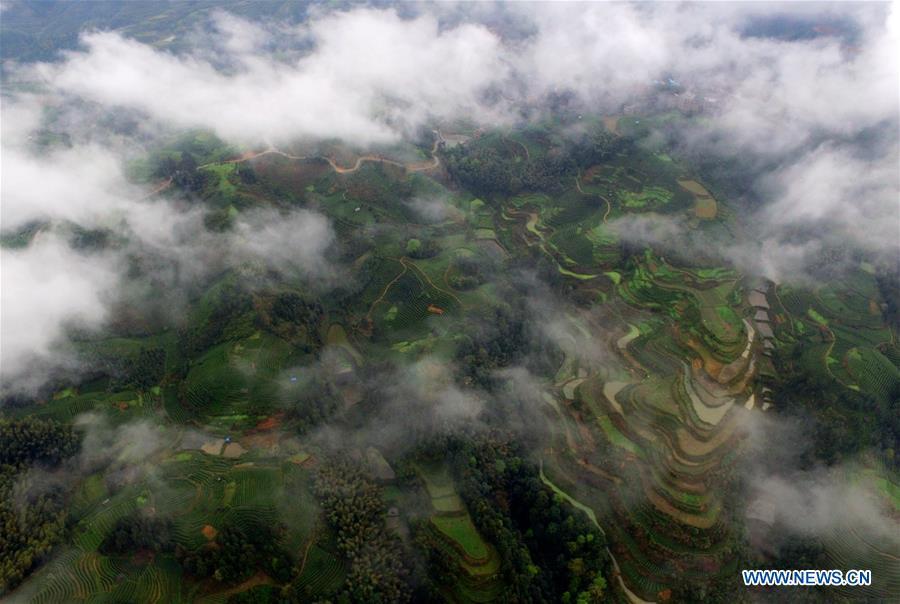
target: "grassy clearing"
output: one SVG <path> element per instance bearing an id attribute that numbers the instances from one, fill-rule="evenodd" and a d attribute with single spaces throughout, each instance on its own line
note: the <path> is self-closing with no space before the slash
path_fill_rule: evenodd
<path id="1" fill-rule="evenodd" d="M 816 310 L 811 307 L 807 309 L 807 315 L 812 319 L 821 325 L 828 326 L 829 321 Z"/>
<path id="2" fill-rule="evenodd" d="M 456 490 L 448 471 L 445 466 L 437 464 L 417 464 L 417 469 L 424 482 L 429 495 L 433 499 L 437 499 L 453 495 L 456 495 Z"/>
<path id="3" fill-rule="evenodd" d="M 213 164 L 205 167 L 204 170 L 213 175 L 215 184 L 213 189 L 225 199 L 230 199 L 237 193 L 237 189 L 231 179 L 236 170 L 237 164 L 233 163 L 224 163 L 222 164 Z"/>
<path id="4" fill-rule="evenodd" d="M 464 505 L 460 497 L 455 493 L 444 496 L 431 498 L 432 505 L 436 512 L 441 513 L 452 513 L 459 512 L 464 510 Z"/>
<path id="5" fill-rule="evenodd" d="M 328 329 L 326 340 L 328 345 L 339 347 L 344 350 L 350 355 L 357 366 L 361 366 L 363 362 L 362 356 L 350 342 L 347 337 L 346 331 L 341 324 L 332 324 Z"/>
<path id="6" fill-rule="evenodd" d="M 624 190 L 620 190 L 618 194 L 619 200 L 621 204 L 630 209 L 641 210 L 653 208 L 659 208 L 668 204 L 673 199 L 673 193 L 667 189 L 655 186 L 644 187 L 640 192 Z"/>
<path id="7" fill-rule="evenodd" d="M 442 533 L 456 543 L 460 545 L 466 556 L 475 560 L 482 560 L 487 558 L 489 554 L 489 549 L 472 522 L 470 517 L 467 513 L 462 515 L 436 515 L 431 517 L 432 524 Z"/>

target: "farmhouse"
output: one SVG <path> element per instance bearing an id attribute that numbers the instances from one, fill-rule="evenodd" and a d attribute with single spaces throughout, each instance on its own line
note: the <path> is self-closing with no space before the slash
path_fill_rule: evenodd
<path id="1" fill-rule="evenodd" d="M 757 310 L 754 316 L 754 320 L 757 322 L 771 322 L 768 313 L 764 310 Z"/>

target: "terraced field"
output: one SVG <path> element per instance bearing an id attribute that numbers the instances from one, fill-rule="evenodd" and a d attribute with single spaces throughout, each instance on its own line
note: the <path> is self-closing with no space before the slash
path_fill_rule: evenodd
<path id="1" fill-rule="evenodd" d="M 528 132 L 479 132 L 435 137 L 434 148 L 402 144 L 367 154 L 338 142 L 206 154 L 199 169 L 204 190 L 191 197 L 225 227 L 251 207 L 286 213 L 300 207 L 325 215 L 337 241 L 327 251 L 338 278 L 322 293 L 302 279 L 252 261 L 216 275 L 190 293 L 185 323 L 150 336 L 141 322 L 124 336 L 79 334 L 79 353 L 106 369 L 103 377 L 53 392 L 28 409 L 3 411 L 4 416 L 33 415 L 70 423 L 91 411 L 110 424 L 166 425 L 165 439 L 146 459 L 112 460 L 108 469 L 90 469 L 72 491 L 67 541 L 28 586 L 26 601 L 226 602 L 230 596 L 258 586 L 276 593 L 288 585 L 301 601 L 345 601 L 347 580 L 359 570 L 326 503 L 313 494 L 313 475 L 341 453 L 362 464 L 369 439 L 377 441 L 380 473 L 376 508 L 408 555 L 442 565 L 431 594 L 454 603 L 513 600 L 508 547 L 473 511 L 478 501 L 469 488 L 462 499 L 446 462 L 417 460 L 404 468 L 394 464 L 399 451 L 446 428 L 416 415 L 437 391 L 448 408 L 465 400 L 465 423 L 491 428 L 523 398 L 543 413 L 514 419 L 545 418 L 526 463 L 539 459 L 537 478 L 602 530 L 615 568 L 604 595 L 612 602 L 666 602 L 684 582 L 705 587 L 736 580 L 743 538 L 738 506 L 727 494 L 745 453 L 745 419 L 772 407 L 770 387 L 785 366 L 867 396 L 864 413 L 890 411 L 900 389 L 900 349 L 884 317 L 887 307 L 871 271 L 862 266 L 838 281 L 813 288 L 757 281 L 698 252 L 695 263 L 662 245 L 645 246 L 624 227 L 640 215 L 686 224 L 693 234 L 734 240 L 741 230 L 733 208 L 716 187 L 663 151 L 608 144 L 601 157 L 562 165 L 559 180 L 512 181 L 508 193 L 489 179 L 481 191 L 450 171 L 451 154 L 437 144 L 484 146 L 492 151 L 459 164 L 474 170 L 502 157 L 514 168 L 535 161 L 550 166 L 567 149 L 553 123 Z M 217 551 L 227 527 L 272 527 L 291 562 L 291 584 L 261 564 L 234 584 L 189 576 L 179 562 L 185 552 Z M 826 557 L 838 568 L 872 567 L 879 582 L 865 595 L 885 600 L 900 591 L 897 555 L 879 535 L 837 530 L 828 540 Z M 133 516 L 171 520 L 175 548 L 111 558 L 98 551 L 119 520 Z M 857 488 L 897 515 L 898 489 L 891 472 L 873 462 L 858 471 Z M 636 118 L 603 120 L 617 138 L 643 128 Z M 415 426 L 399 435 L 367 423 L 371 417 Z M 490 505 L 510 514 L 503 489 Z M 576 574 L 579 563 L 566 560 L 556 572 Z M 478 382 L 482 374 L 503 383 L 494 390 Z M 478 375 L 463 374 L 466 358 L 478 364 Z M 158 364 L 133 373 L 142 357 Z M 519 380 L 537 396 L 518 396 Z M 384 447 L 380 439 L 404 441 Z"/>
<path id="2" fill-rule="evenodd" d="M 733 307 L 734 275 L 726 273 L 684 274 L 657 258 L 646 256 L 633 274 L 618 286 L 635 309 L 676 308 L 674 326 L 660 321 L 628 326 L 608 343 L 632 374 L 631 382 L 607 381 L 600 375 L 590 376 L 574 390 L 575 401 L 556 406 L 564 419 L 559 428 L 563 449 L 554 448 L 543 471 L 552 483 L 574 481 L 581 505 L 596 518 L 612 542 L 611 549 L 633 600 L 656 600 L 683 575 L 725 575 L 731 571 L 726 553 L 736 536 L 730 533 L 728 518 L 722 516 L 721 486 L 737 449 L 736 418 L 754 389 L 755 357 L 761 347 L 754 330 L 739 319 L 742 306 Z"/>
<path id="3" fill-rule="evenodd" d="M 872 414 L 879 407 L 886 411 L 900 392 L 900 373 L 896 359 L 894 335 L 885 323 L 877 287 L 872 272 L 861 266 L 858 270 L 846 272 L 840 280 L 812 288 L 782 285 L 777 288 L 775 298 L 777 305 L 773 310 L 783 327 L 774 331 L 779 345 L 801 350 L 796 362 L 802 370 L 848 390 L 870 396 L 872 403 L 867 412 Z M 864 589 L 865 596 L 878 600 L 895 598 L 900 591 L 900 551 L 895 540 L 883 540 L 884 535 L 862 534 L 859 529 L 839 528 L 825 542 L 829 562 L 836 568 L 872 568 L 874 585 Z M 846 478 L 860 496 L 869 499 L 888 517 L 896 517 L 898 506 L 896 477 L 879 462 L 869 459 L 866 466 Z M 838 593 L 845 598 L 859 597 L 859 592 L 839 588 Z"/>
<path id="4" fill-rule="evenodd" d="M 75 511 L 84 510 L 73 530 L 73 547 L 61 553 L 37 575 L 39 588 L 32 594 L 31 602 L 90 601 L 133 601 L 162 603 L 193 601 L 181 567 L 171 554 L 157 554 L 145 558 L 104 556 L 96 551 L 117 520 L 138 511 L 174 519 L 174 539 L 180 547 L 195 548 L 207 544 L 217 529 L 227 524 L 272 526 L 285 519 L 291 519 L 286 543 L 294 545 L 297 562 L 305 558 L 304 570 L 300 580 L 302 592 L 314 597 L 332 594 L 344 581 L 347 570 L 337 557 L 316 543 L 317 506 L 310 492 L 309 472 L 291 463 L 282 468 L 280 463 L 243 463 L 189 449 L 173 455 L 160 464 L 160 476 L 151 483 L 143 482 L 124 488 L 109 497 L 100 476 L 87 481 L 78 492 L 79 505 Z"/>
<path id="5" fill-rule="evenodd" d="M 417 471 L 424 483 L 430 499 L 433 511 L 429 519 L 429 530 L 436 538 L 436 544 L 456 562 L 459 579 L 455 584 L 446 586 L 447 597 L 453 602 L 493 602 L 502 595 L 503 585 L 500 575 L 500 558 L 495 548 L 482 537 L 474 525 L 468 511 L 456 491 L 455 486 L 444 465 L 437 463 L 419 464 Z"/>

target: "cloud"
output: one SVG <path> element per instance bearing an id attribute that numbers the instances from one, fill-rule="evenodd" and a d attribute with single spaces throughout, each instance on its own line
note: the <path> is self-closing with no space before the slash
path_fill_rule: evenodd
<path id="1" fill-rule="evenodd" d="M 445 196 L 436 196 L 434 197 L 417 197 L 409 201 L 405 202 L 412 210 L 420 220 L 427 224 L 439 223 L 459 213 L 449 202 Z"/>
<path id="2" fill-rule="evenodd" d="M 891 257 L 897 256 L 900 185 L 898 59 L 900 52 L 897 5 L 745 4 L 663 4 L 649 5 L 619 4 L 521 6 L 522 12 L 540 12 L 538 29 L 519 64 L 532 90 L 574 90 L 584 107 L 617 113 L 625 102 L 640 111 L 657 112 L 678 102 L 673 92 L 662 92 L 651 83 L 671 77 L 683 88 L 679 96 L 690 94 L 707 105 L 702 119 L 669 126 L 669 138 L 685 151 L 734 159 L 744 172 L 753 176 L 752 191 L 763 207 L 748 219 L 747 242 L 717 242 L 721 255 L 737 257 L 743 268 L 777 278 L 805 277 L 805 265 L 826 246 L 848 243 Z M 793 19 L 793 30 L 825 24 L 854 35 L 818 35 L 787 40 L 770 35 L 745 36 L 749 24 L 762 17 L 773 23 Z M 640 240 L 664 240 L 671 234 L 686 238 L 682 226 L 652 218 L 635 220 L 626 234 Z M 809 226 L 805 240 L 794 240 L 799 227 Z"/>
<path id="3" fill-rule="evenodd" d="M 123 245 L 101 253 L 83 253 L 71 248 L 58 228 L 38 233 L 26 248 L 0 248 L 0 318 L 3 336 L 0 357 L 5 390 L 34 390 L 54 369 L 74 365 L 73 351 L 64 342 L 68 328 L 99 329 L 112 319 L 114 310 L 124 304 L 130 312 L 148 311 L 165 299 L 169 319 L 177 323 L 184 301 L 180 293 L 224 269 L 259 267 L 258 274 L 275 269 L 288 279 L 301 281 L 319 292 L 339 283 L 343 274 L 340 265 L 327 257 L 335 238 L 331 224 L 323 215 L 302 209 L 288 214 L 260 210 L 241 216 L 231 232 L 221 234 L 206 232 L 198 212 L 179 213 L 166 203 L 150 205 L 132 200 L 124 231 L 132 236 Z M 137 254 L 142 258 L 140 265 L 154 292 L 132 282 L 130 258 Z"/>
<path id="4" fill-rule="evenodd" d="M 76 417 L 75 424 L 83 433 L 81 451 L 78 461 L 80 471 L 84 474 L 91 473 L 111 465 L 121 468 L 138 468 L 174 443 L 173 435 L 154 423 L 142 420 L 119 425 L 111 425 L 105 416 L 95 413 L 86 413 Z"/>
<path id="5" fill-rule="evenodd" d="M 362 389 L 366 394 L 366 400 L 356 405 L 366 410 L 362 415 L 353 415 L 356 407 L 345 413 L 351 418 L 341 422 L 331 422 L 321 427 L 311 437 L 312 442 L 335 450 L 353 446 L 359 447 L 374 446 L 395 452 L 404 451 L 421 439 L 466 425 L 477 425 L 485 404 L 482 393 L 459 388 L 454 381 L 454 366 L 441 359 L 426 355 L 403 366 L 381 371 L 376 377 L 358 374 L 344 380 Z"/>
<path id="6" fill-rule="evenodd" d="M 236 226 L 235 233 L 228 238 L 227 248 L 237 262 L 248 260 L 258 262 L 278 269 L 285 273 L 316 278 L 321 281 L 333 282 L 340 277 L 336 272 L 338 267 L 327 259 L 326 253 L 335 240 L 335 235 L 330 222 L 324 215 L 308 210 L 302 209 L 286 214 L 262 210 L 242 214 Z"/>
<path id="7" fill-rule="evenodd" d="M 28 222 L 50 220 L 64 220 L 75 221 L 86 227 L 107 225 L 114 214 L 125 214 L 130 202 L 141 197 L 139 189 L 126 181 L 122 169 L 122 156 L 115 149 L 91 143 L 68 147 L 61 146 L 45 149 L 37 146 L 37 139 L 45 122 L 43 114 L 48 98 L 30 95 L 3 99 L 2 148 L 2 167 L 0 221 L 5 232 L 14 231 Z"/>
<path id="8" fill-rule="evenodd" d="M 393 9 L 318 10 L 304 25 L 253 23 L 222 12 L 215 14 L 210 31 L 196 33 L 195 48 L 182 56 L 160 51 L 110 31 L 83 34 L 81 50 L 69 52 L 61 63 L 43 65 L 36 71 L 51 89 L 104 104 L 141 110 L 163 122 L 207 127 L 232 140 L 253 144 L 306 137 L 339 138 L 365 143 L 391 142 L 429 118 L 514 119 L 515 105 L 553 92 L 572 91 L 593 110 L 618 111 L 621 104 L 654 93 L 654 81 L 674 76 L 686 87 L 717 97 L 718 112 L 707 125 L 711 131 L 728 133 L 727 148 L 769 154 L 798 149 L 820 134 L 847 135 L 897 117 L 897 9 L 880 5 L 824 6 L 761 6 L 682 4 L 637 5 L 600 3 L 470 7 L 464 6 L 414 8 L 415 16 L 402 17 Z M 851 48 L 843 37 L 827 35 L 790 41 L 743 34 L 754 16 L 775 16 L 844 22 L 860 31 Z M 282 40 L 295 51 L 274 53 L 272 40 Z M 497 89 L 505 102 L 492 106 L 488 92 Z"/>
<path id="9" fill-rule="evenodd" d="M 149 199 L 147 189 L 129 183 L 124 172 L 125 156 L 119 146 L 84 141 L 77 131 L 68 145 L 43 149 L 35 140 L 46 124 L 38 98 L 30 95 L 3 101 L 2 172 L 0 214 L 4 235 L 10 235 L 30 224 L 43 224 L 28 246 L 20 248 L 0 247 L 0 319 L 2 326 L 0 357 L 3 391 L 33 391 L 57 371 L 76 368 L 77 360 L 64 338 L 70 328 L 93 330 L 102 328 L 122 306 L 135 314 L 158 305 L 176 324 L 184 303 L 184 292 L 219 271 L 250 265 L 275 270 L 325 289 L 342 277 L 338 264 L 326 256 L 336 239 L 328 218 L 305 208 L 290 213 L 265 210 L 246 211 L 237 217 L 232 231 L 214 234 L 204 227 L 202 208 L 160 198 Z M 101 253 L 71 249 L 72 224 L 85 229 L 108 229 L 115 233 L 114 243 Z M 136 284 L 131 276 L 137 259 L 152 287 Z"/>
<path id="10" fill-rule="evenodd" d="M 505 71 L 499 39 L 479 24 L 463 24 L 443 32 L 432 15 L 403 20 L 392 10 L 358 9 L 322 15 L 295 32 L 312 40 L 313 51 L 287 63 L 258 49 L 266 34 L 261 26 L 221 14 L 217 19 L 218 31 L 212 35 L 224 54 L 218 59 L 230 68 L 222 70 L 198 53 L 178 57 L 111 32 L 93 32 L 82 36 L 83 51 L 69 52 L 62 63 L 42 65 L 36 72 L 52 89 L 103 104 L 140 110 L 161 122 L 187 127 L 206 127 L 227 139 L 248 144 L 287 142 L 299 138 L 340 138 L 362 144 L 392 142 L 430 116 L 448 116 L 464 108 L 486 114 L 479 101 L 484 88 Z"/>
<path id="11" fill-rule="evenodd" d="M 764 206 L 761 216 L 770 231 L 780 232 L 791 226 L 821 227 L 833 239 L 850 242 L 862 249 L 877 250 L 893 249 L 897 246 L 900 221 L 900 156 L 895 148 L 875 160 L 859 157 L 853 149 L 832 144 L 823 144 L 794 162 L 763 178 L 763 187 L 772 193 L 772 202 Z"/>
<path id="12" fill-rule="evenodd" d="M 759 209 L 746 211 L 740 237 L 727 237 L 692 226 L 686 218 L 650 213 L 621 216 L 609 222 L 609 227 L 622 241 L 653 248 L 661 253 L 696 262 L 727 263 L 748 274 L 757 275 L 779 282 L 812 283 L 824 275 L 835 274 L 858 262 L 852 262 L 847 245 L 886 258 L 897 253 L 900 210 L 893 168 L 885 164 L 867 165 L 844 152 L 816 152 L 794 164 L 767 175 L 761 185 L 770 196 L 770 202 Z"/>
<path id="13" fill-rule="evenodd" d="M 51 234 L 39 234 L 31 245 L 24 249 L 0 248 L 0 321 L 3 336 L 0 351 L 2 362 L 2 380 L 6 388 L 13 379 L 27 378 L 27 386 L 33 386 L 45 376 L 42 372 L 35 376 L 35 361 L 40 358 L 61 360 L 64 348 L 62 340 L 67 327 L 98 328 L 107 316 L 106 300 L 112 295 L 118 283 L 118 268 L 114 259 L 107 256 L 87 256 L 73 252 L 58 236 Z"/>
<path id="14" fill-rule="evenodd" d="M 813 421 L 803 415 L 761 413 L 735 408 L 742 436 L 742 456 L 737 461 L 745 495 L 742 511 L 747 519 L 760 521 L 772 531 L 755 525 L 751 530 L 762 538 L 753 540 L 757 547 L 773 554 L 785 539 L 797 534 L 829 541 L 837 534 L 852 531 L 870 543 L 884 544 L 891 550 L 900 548 L 900 538 L 896 533 L 896 520 L 892 518 L 890 509 L 860 477 L 862 467 L 851 462 L 825 467 L 812 462 Z"/>
<path id="15" fill-rule="evenodd" d="M 3 225 L 5 229 L 14 230 L 31 221 L 52 219 L 74 221 L 86 227 L 106 226 L 117 215 L 122 216 L 129 204 L 128 195 L 133 200 L 139 197 L 136 189 L 127 184 L 121 172 L 121 161 L 107 149 L 91 146 L 57 151 L 41 156 L 18 152 L 4 146 L 3 171 Z"/>
<path id="16" fill-rule="evenodd" d="M 793 532 L 808 536 L 828 539 L 835 534 L 850 530 L 868 540 L 890 543 L 893 550 L 900 550 L 900 539 L 897 535 L 896 522 L 874 496 L 848 480 L 849 468 L 840 467 L 828 469 L 818 468 L 810 471 L 758 476 L 750 480 L 751 491 L 757 493 L 757 497 L 748 507 L 749 515 L 765 508 L 772 510 L 776 521 Z"/>
<path id="17" fill-rule="evenodd" d="M 747 271 L 781 280 L 803 277 L 824 251 L 847 243 L 884 256 L 897 254 L 898 192 L 898 12 L 895 5 L 766 5 L 668 4 L 597 4 L 447 5 L 386 9 L 315 10 L 306 23 L 251 22 L 224 12 L 215 13 L 208 26 L 190 34 L 193 46 L 179 55 L 163 51 L 111 31 L 85 32 L 80 49 L 67 52 L 55 63 L 10 67 L 9 77 L 40 80 L 39 92 L 11 93 L 2 99 L 2 227 L 8 233 L 35 219 L 111 228 L 128 235 L 115 254 L 88 257 L 67 249 L 60 236 L 47 234 L 24 251 L 3 250 L 4 289 L 17 288 L 19 302 L 4 292 L 3 368 L 27 366 L 8 355 L 48 354 L 69 322 L 98 327 L 109 314 L 109 290 L 116 290 L 124 255 L 135 252 L 155 257 L 160 289 L 174 291 L 220 268 L 252 263 L 329 284 L 339 272 L 329 260 L 336 238 L 326 218 L 308 209 L 288 214 L 271 211 L 241 214 L 230 234 L 212 234 L 203 229 L 202 212 L 178 203 L 145 200 L 145 192 L 125 179 L 123 158 L 143 151 L 157 128 L 202 127 L 244 146 L 312 139 L 342 138 L 361 147 L 394 143 L 436 120 L 463 118 L 491 126 L 516 123 L 524 107 L 542 108 L 548 94 L 570 92 L 588 109 L 616 113 L 628 102 L 654 110 L 674 98 L 653 83 L 670 76 L 701 97 L 716 97 L 704 117 L 677 128 L 676 138 L 687 150 L 701 150 L 740 160 L 751 174 L 760 208 L 749 215 L 743 240 L 710 240 L 681 221 L 651 215 L 619 219 L 614 225 L 624 239 L 662 245 L 684 253 L 716 253 Z M 826 35 L 792 40 L 746 33 L 759 16 L 844 24 L 853 35 Z M 54 112 L 59 134 L 71 135 L 69 147 L 40 148 L 38 133 Z M 97 117 L 123 114 L 145 116 L 135 133 L 110 132 Z M 425 199 L 412 204 L 426 222 L 446 217 L 440 203 Z M 30 336 L 23 324 L 40 323 Z"/>
<path id="18" fill-rule="evenodd" d="M 402 17 L 393 9 L 318 10 L 304 25 L 253 23 L 220 11 L 214 15 L 211 30 L 195 33 L 195 49 L 177 56 L 107 31 L 84 34 L 83 49 L 67 53 L 64 61 L 36 69 L 49 89 L 112 107 L 125 107 L 147 113 L 161 123 L 210 128 L 228 139 L 249 145 L 303 138 L 341 138 L 363 145 L 393 142 L 431 119 L 464 117 L 493 125 L 518 120 L 518 110 L 555 92 L 573 92 L 585 107 L 615 113 L 626 103 L 648 106 L 675 98 L 653 85 L 672 76 L 688 93 L 712 101 L 704 120 L 683 125 L 679 143 L 743 159 L 751 171 L 766 161 L 809 182 L 817 168 L 804 158 L 812 149 L 830 148 L 834 163 L 853 153 L 854 137 L 871 128 L 895 132 L 879 157 L 857 160 L 864 174 L 870 162 L 881 166 L 880 172 L 897 163 L 898 93 L 898 15 L 895 5 L 740 5 L 680 4 L 637 5 L 601 3 L 417 8 L 413 17 Z M 771 21 L 793 19 L 795 29 L 824 23 L 854 32 L 853 36 L 823 35 L 788 40 L 769 35 L 747 35 L 748 27 L 763 17 Z M 290 53 L 273 52 L 278 43 L 295 49 Z"/>
<path id="19" fill-rule="evenodd" d="M 687 236 L 689 228 L 684 218 L 680 217 L 666 216 L 650 212 L 651 213 L 625 215 L 609 222 L 609 229 L 625 240 L 642 244 L 662 244 L 667 241 L 679 240 L 676 245 L 680 245 Z"/>
<path id="20" fill-rule="evenodd" d="M 608 320 L 608 309 L 602 306 L 596 306 L 586 310 L 577 307 L 555 294 L 536 274 L 526 271 L 518 271 L 515 280 L 521 293 L 525 298 L 525 307 L 528 313 L 525 323 L 533 328 L 537 340 L 554 352 L 559 351 L 572 361 L 577 361 L 582 369 L 594 369 L 609 364 L 611 360 L 608 352 L 606 339 L 609 334 L 604 326 Z"/>

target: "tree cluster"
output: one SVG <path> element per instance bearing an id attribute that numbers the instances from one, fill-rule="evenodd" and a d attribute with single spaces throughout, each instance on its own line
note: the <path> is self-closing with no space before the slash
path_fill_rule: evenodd
<path id="1" fill-rule="evenodd" d="M 302 335 L 314 349 L 319 349 L 323 344 L 319 329 L 324 313 L 322 305 L 317 301 L 310 301 L 294 292 L 283 292 L 276 295 L 271 304 L 271 310 L 267 312 L 261 308 L 260 319 L 269 330 L 289 342 L 293 342 Z"/>
<path id="2" fill-rule="evenodd" d="M 568 154 L 579 167 L 587 167 L 607 161 L 625 146 L 626 141 L 609 132 L 604 126 L 598 126 L 587 130 L 574 138 L 568 149 Z"/>
<path id="3" fill-rule="evenodd" d="M 424 259 L 434 257 L 440 250 L 436 241 L 432 239 L 425 239 L 424 241 L 418 238 L 410 238 L 407 242 L 405 248 L 406 255 L 414 259 Z"/>
<path id="4" fill-rule="evenodd" d="M 88 252 L 97 251 L 105 249 L 112 243 L 114 235 L 112 231 L 106 228 L 88 229 L 77 225 L 73 225 L 70 240 L 71 247 L 77 250 Z"/>
<path id="5" fill-rule="evenodd" d="M 549 367 L 558 367 L 562 361 L 558 348 L 527 326 L 527 310 L 519 298 L 512 298 L 514 306 L 496 306 L 490 322 L 471 325 L 468 332 L 457 348 L 456 355 L 459 377 L 464 384 L 477 386 L 492 391 L 500 384 L 496 374 L 497 370 L 521 363 L 537 374 Z"/>
<path id="6" fill-rule="evenodd" d="M 804 368 L 804 341 L 789 349 L 777 352 L 775 359 L 779 370 L 777 386 L 773 388 L 773 398 L 778 412 L 803 417 L 802 423 L 811 433 L 811 446 L 806 452 L 808 464 L 817 461 L 831 466 L 864 450 L 873 449 L 882 451 L 885 460 L 896 465 L 898 461 L 896 455 L 900 433 L 900 386 L 890 393 L 885 403 L 866 393 L 846 388 L 832 379 L 811 373 Z"/>
<path id="7" fill-rule="evenodd" d="M 489 390 L 493 389 L 496 384 L 494 372 L 498 369 L 512 365 L 522 358 L 530 348 L 530 338 L 523 318 L 515 316 L 512 310 L 499 305 L 494 310 L 492 321 L 486 325 L 473 327 L 467 337 L 460 344 L 455 353 L 463 383 L 470 383 Z"/>
<path id="8" fill-rule="evenodd" d="M 63 425 L 51 420 L 44 420 L 32 417 L 27 417 L 22 419 L 12 420 L 0 420 L 0 466 L 20 470 L 32 465 L 56 466 L 65 459 L 75 454 L 78 449 L 78 438 L 70 426 Z"/>
<path id="9" fill-rule="evenodd" d="M 134 388 L 142 391 L 146 391 L 160 383 L 165 375 L 165 368 L 166 354 L 162 348 L 155 347 L 153 348 L 142 348 L 136 357 L 129 359 L 122 359 L 120 364 L 121 372 L 114 385 L 117 389 Z"/>
<path id="10" fill-rule="evenodd" d="M 900 333 L 900 261 L 888 261 L 877 267 L 876 278 L 878 288 L 885 305 L 883 314 L 888 325 L 893 329 L 895 333 Z"/>
<path id="11" fill-rule="evenodd" d="M 101 553 L 108 555 L 125 554 L 140 550 L 150 550 L 157 553 L 171 551 L 174 547 L 174 540 L 173 536 L 174 526 L 171 519 L 148 516 L 138 513 L 119 518 L 98 548 Z"/>
<path id="12" fill-rule="evenodd" d="M 78 452 L 79 440 L 71 428 L 51 421 L 32 418 L 18 420 L 0 420 L 0 597 L 12 589 L 47 558 L 55 544 L 63 538 L 65 530 L 65 490 L 59 485 L 45 485 L 28 470 L 37 466 L 51 469 Z"/>
<path id="13" fill-rule="evenodd" d="M 339 407 L 339 398 L 325 377 L 319 374 L 315 374 L 297 389 L 295 397 L 293 389 L 285 389 L 283 395 L 283 401 L 286 412 L 286 419 L 290 420 L 298 432 L 303 433 L 331 417 Z"/>
<path id="14" fill-rule="evenodd" d="M 524 452 L 517 443 L 500 434 L 491 434 L 474 439 L 461 439 L 454 457 L 462 494 L 478 527 L 495 545 L 505 560 L 504 571 L 522 602 L 560 601 L 564 603 L 603 602 L 611 563 L 605 551 L 605 538 L 583 513 L 572 507 L 540 480 L 538 469 L 525 458 Z"/>
<path id="15" fill-rule="evenodd" d="M 176 546 L 176 557 L 186 572 L 196 577 L 212 578 L 219 582 L 232 584 L 241 582 L 258 570 L 263 570 L 277 581 L 286 582 L 290 580 L 292 569 L 290 559 L 279 544 L 281 539 L 281 528 L 267 525 L 257 522 L 243 521 L 239 524 L 235 522 L 225 525 L 213 542 L 193 551 L 188 551 Z"/>
<path id="16" fill-rule="evenodd" d="M 171 178 L 174 186 L 185 191 L 193 193 L 199 193 L 203 188 L 206 181 L 205 174 L 198 169 L 198 165 L 196 160 L 192 154 L 188 152 L 182 152 L 180 159 L 176 161 L 173 157 L 168 156 L 160 160 L 156 172 L 157 176 L 164 178 Z"/>
<path id="17" fill-rule="evenodd" d="M 237 319 L 252 309 L 252 297 L 238 285 L 227 285 L 221 289 L 217 298 L 212 302 L 213 306 L 207 317 L 188 328 L 179 331 L 179 346 L 182 358 L 186 360 L 192 358 L 228 337 L 230 328 Z"/>
<path id="18" fill-rule="evenodd" d="M 268 585 L 258 585 L 248 590 L 240 592 L 229 596 L 226 604 L 284 604 L 287 600 L 282 595 L 282 590 L 274 586 Z"/>
<path id="19" fill-rule="evenodd" d="M 550 153 L 539 159 L 524 159 L 520 157 L 504 154 L 492 146 L 475 142 L 444 150 L 444 163 L 453 178 L 476 195 L 487 197 L 494 195 L 513 195 L 522 191 L 540 191 L 555 192 L 561 190 L 561 183 L 567 175 L 575 173 L 575 164 L 569 156 L 563 153 Z"/>
<path id="20" fill-rule="evenodd" d="M 475 288 L 484 283 L 487 279 L 482 270 L 481 262 L 473 258 L 464 256 L 456 256 L 452 262 L 452 266 L 453 270 L 448 281 L 450 286 L 457 290 L 463 291 Z"/>
<path id="21" fill-rule="evenodd" d="M 407 579 L 409 573 L 398 537 L 387 531 L 384 520 L 385 508 L 380 488 L 365 476 L 358 466 L 348 460 L 336 459 L 324 464 L 317 472 L 314 489 L 329 523 L 336 533 L 338 549 L 350 562 L 350 574 L 339 600 L 357 603 L 385 604 L 410 601 L 410 590 Z"/>

